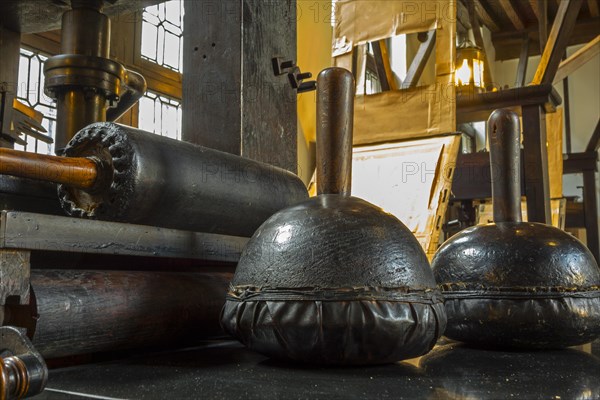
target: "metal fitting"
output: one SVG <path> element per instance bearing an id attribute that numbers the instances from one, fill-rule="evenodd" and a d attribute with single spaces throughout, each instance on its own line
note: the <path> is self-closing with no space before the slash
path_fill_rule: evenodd
<path id="1" fill-rule="evenodd" d="M 0 328 L 0 400 L 7 400 L 20 399 L 33 396 L 42 392 L 46 386 L 48 375 L 48 370 L 45 362 L 41 356 L 35 349 L 27 337 L 19 329 L 8 326 L 4 326 Z"/>

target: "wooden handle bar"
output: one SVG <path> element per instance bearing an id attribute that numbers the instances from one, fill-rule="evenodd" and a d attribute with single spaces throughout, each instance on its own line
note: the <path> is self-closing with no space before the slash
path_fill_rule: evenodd
<path id="1" fill-rule="evenodd" d="M 93 187 L 98 177 L 99 172 L 97 163 L 93 160 L 89 158 L 73 158 L 39 154 L 20 151 L 4 148 L 0 148 L 0 174 L 51 182 L 81 189 L 89 189 Z"/>
<path id="2" fill-rule="evenodd" d="M 350 196 L 351 192 L 351 183 L 353 124 L 355 82 L 352 73 L 342 68 L 327 68 L 319 74 L 317 81 L 317 143 L 316 147 L 317 155 L 317 194 L 338 194 Z"/>

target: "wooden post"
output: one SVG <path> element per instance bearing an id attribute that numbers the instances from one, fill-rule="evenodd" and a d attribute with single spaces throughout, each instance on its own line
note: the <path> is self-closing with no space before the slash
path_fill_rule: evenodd
<path id="1" fill-rule="evenodd" d="M 183 140 L 275 165 L 293 172 L 297 172 L 297 127 L 296 92 L 290 85 L 286 75 L 275 76 L 272 64 L 273 57 L 296 61 L 296 1 L 235 0 L 222 2 L 211 0 L 185 0 L 183 75 Z"/>
<path id="2" fill-rule="evenodd" d="M 525 152 L 524 151 L 525 161 L 524 165 L 525 171 L 525 183 L 527 203 L 527 213 L 529 222 L 537 222 L 551 224 L 551 217 L 549 191 L 549 185 L 548 164 L 546 142 L 546 113 L 543 106 L 539 105 L 522 106 L 523 135 Z"/>
<path id="3" fill-rule="evenodd" d="M 584 187 L 583 191 L 584 201 L 584 213 L 585 221 L 587 246 L 594 256 L 597 262 L 600 262 L 600 239 L 598 223 L 598 217 L 596 185 L 596 171 L 592 170 L 585 170 L 583 173 Z"/>

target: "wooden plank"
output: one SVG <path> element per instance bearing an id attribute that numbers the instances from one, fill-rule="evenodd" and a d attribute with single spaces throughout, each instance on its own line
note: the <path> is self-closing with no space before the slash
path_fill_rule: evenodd
<path id="1" fill-rule="evenodd" d="M 94 254 L 195 259 L 228 262 L 237 262 L 244 247 L 248 243 L 248 238 L 214 234 L 192 232 L 124 223 L 110 222 L 14 211 L 2 211 L 0 222 L 2 229 L 0 237 L 0 249 L 20 249 L 24 250 L 76 252 Z"/>
<path id="2" fill-rule="evenodd" d="M 457 98 L 457 122 L 460 123 L 486 120 L 492 110 L 499 108 L 509 108 L 518 113 L 521 113 L 520 107 L 525 106 L 531 106 L 540 105 L 548 112 L 554 112 L 556 108 L 561 102 L 560 96 L 551 84 L 527 86 L 519 88 L 512 88 L 495 92 L 486 92 L 471 96 L 461 96 Z"/>
<path id="3" fill-rule="evenodd" d="M 594 131 L 590 138 L 590 139 L 587 146 L 586 147 L 586 151 L 597 151 L 600 147 L 600 118 L 597 123 Z"/>
<path id="4" fill-rule="evenodd" d="M 436 30 L 427 31 L 427 39 L 421 43 L 413 60 L 407 72 L 406 78 L 404 80 L 401 87 L 405 89 L 417 87 L 418 82 L 427 63 L 434 47 L 436 39 Z"/>
<path id="5" fill-rule="evenodd" d="M 221 14 L 221 7 L 210 8 L 206 1 L 189 1 L 185 2 L 183 58 L 183 69 L 185 73 L 183 77 L 182 98 L 185 105 L 182 115 L 182 140 L 241 156 L 241 128 L 242 122 L 240 110 L 240 95 L 242 47 L 240 19 L 241 21 L 241 2 L 239 8 L 231 8 L 227 18 Z M 216 48 L 212 48 L 210 43 L 216 43 Z"/>
<path id="6" fill-rule="evenodd" d="M 513 25 L 517 30 L 523 30 L 525 27 L 521 19 L 514 8 L 510 0 L 499 0 L 501 6 L 504 11 Z"/>
<path id="7" fill-rule="evenodd" d="M 528 57 L 530 40 L 528 35 L 524 35 L 522 47 L 518 65 L 517 69 L 517 73 L 514 87 L 523 87 L 525 84 L 525 80 L 528 62 L 529 56 Z"/>
<path id="8" fill-rule="evenodd" d="M 242 126 L 241 137 L 243 157 L 265 162 L 297 173 L 297 93 L 289 84 L 286 76 L 274 77 L 271 59 L 278 54 L 295 60 L 297 52 L 296 24 L 290 26 L 290 21 L 296 21 L 296 0 L 286 0 L 265 3 L 264 0 L 243 0 L 242 63 Z M 268 4 L 269 12 L 265 12 L 265 4 Z"/>
<path id="9" fill-rule="evenodd" d="M 588 7 L 590 12 L 590 14 L 592 17 L 596 17 L 600 16 L 600 7 L 598 1 L 599 0 L 587 0 Z"/>
<path id="10" fill-rule="evenodd" d="M 600 54 L 600 35 L 599 35 L 568 58 L 560 63 L 556 74 L 553 83 L 556 84 L 576 70 Z"/>
<path id="11" fill-rule="evenodd" d="M 532 84 L 551 83 L 553 81 L 560 62 L 563 55 L 576 22 L 577 16 L 582 4 L 582 0 L 563 0 L 560 4 L 547 42 L 535 75 Z"/>
<path id="12" fill-rule="evenodd" d="M 522 106 L 523 138 L 525 161 L 525 183 L 529 221 L 551 224 L 549 185 L 546 126 L 546 114 L 543 107 L 538 105 Z"/>
<path id="13" fill-rule="evenodd" d="M 487 11 L 482 5 L 479 0 L 472 0 L 473 4 L 474 4 L 477 15 L 490 30 L 490 31 L 495 32 L 500 31 L 499 27 L 496 23 L 494 19 Z"/>
<path id="14" fill-rule="evenodd" d="M 268 3 L 268 12 L 260 9 L 265 6 L 261 0 L 239 0 L 224 2 L 216 2 L 209 0 L 187 0 L 185 4 L 184 56 L 183 115 L 183 140 L 275 165 L 296 173 L 297 167 L 297 94 L 290 84 L 286 75 L 275 76 L 272 65 L 272 57 L 281 57 L 286 60 L 296 60 L 296 33 L 295 24 L 290 28 L 290 21 L 296 21 L 296 0 L 285 0 Z"/>

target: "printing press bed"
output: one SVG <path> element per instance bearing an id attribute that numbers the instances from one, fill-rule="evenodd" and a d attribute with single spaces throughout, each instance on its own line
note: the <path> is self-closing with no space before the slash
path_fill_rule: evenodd
<path id="1" fill-rule="evenodd" d="M 129 356 L 119 360 L 94 363 L 75 367 L 52 369 L 46 391 L 33 398 L 37 400 L 119 399 L 378 399 L 600 399 L 600 342 L 568 350 L 528 352 L 507 352 L 472 349 L 455 344 L 440 344 L 427 356 L 395 364 L 366 367 L 325 368 L 316 366 L 300 366 L 272 360 L 250 351 L 235 341 L 209 341 L 198 347 L 182 350 Z"/>

